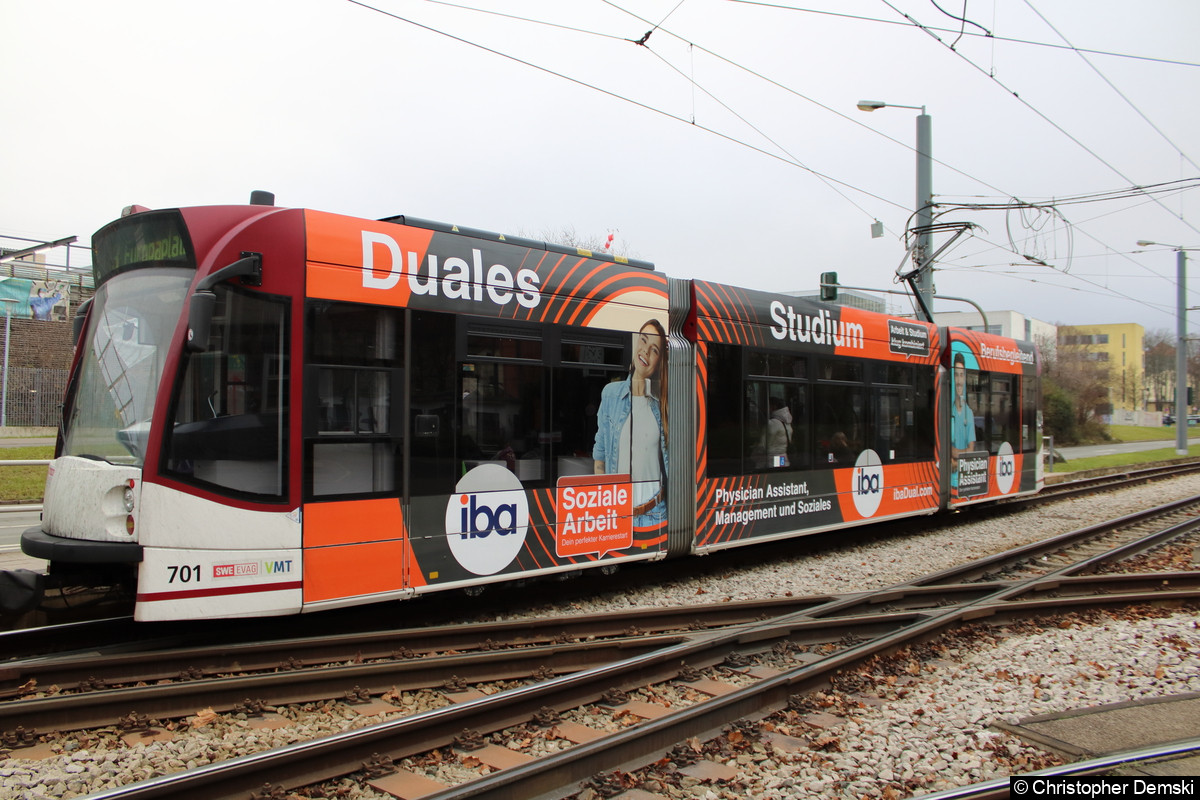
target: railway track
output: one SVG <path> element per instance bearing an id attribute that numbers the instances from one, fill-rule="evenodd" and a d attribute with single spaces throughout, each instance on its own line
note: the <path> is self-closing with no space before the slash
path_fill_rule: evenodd
<path id="1" fill-rule="evenodd" d="M 258 641 L 289 636 L 308 637 L 314 627 L 324 624 L 339 633 L 378 630 L 379 610 L 351 608 L 310 617 L 239 620 L 235 627 L 223 620 L 182 623 L 135 623 L 125 614 L 53 625 L 0 630 L 0 651 L 13 660 L 67 650 L 89 650 L 107 648 L 115 642 L 128 642 L 132 648 L 157 641 L 162 649 L 200 641 L 226 644 L 233 640 Z M 968 508 L 962 514 L 928 517 L 838 531 L 838 545 L 957 526 L 965 519 L 1014 513 L 1024 509 L 1105 491 L 1130 487 L 1200 472 L 1200 461 L 1126 471 L 1050 484 L 1040 494 Z M 640 586 L 647 578 L 636 568 L 601 577 L 586 572 L 577 579 L 555 585 L 555 593 L 569 603 L 573 597 L 586 598 L 596 593 Z M 721 555 L 722 563 L 738 565 L 810 551 L 817 552 L 830 544 L 818 535 L 730 551 Z M 474 609 L 457 594 L 440 595 L 435 608 L 422 608 L 422 615 L 451 622 L 471 617 Z M 707 563 L 686 559 L 654 565 L 656 582 L 702 570 Z M 501 587 L 488 588 L 492 603 L 501 609 L 510 605 L 519 614 L 520 596 Z M 410 608 L 414 601 L 401 601 L 398 606 Z"/>
<path id="2" fill-rule="evenodd" d="M 1115 470 L 1100 474 L 1054 483 L 1047 483 L 1043 491 L 1034 496 L 1018 498 L 1014 501 L 999 501 L 1001 505 L 1016 502 L 1030 501 L 1035 502 L 1042 498 L 1054 499 L 1072 495 L 1113 488 L 1127 487 L 1151 481 L 1196 473 L 1200 468 L 1200 463 L 1192 462 L 1165 464 L 1127 470 Z"/>
<path id="3" fill-rule="evenodd" d="M 1137 769 L 1145 765 L 1200 754 L 1200 739 L 1192 739 L 1171 744 L 1142 748 L 1110 754 L 1105 756 L 1026 773 L 1022 777 L 1028 780 L 1039 778 L 1121 774 L 1122 770 Z M 957 789 L 931 793 L 923 796 L 924 800 L 1007 800 L 1011 795 L 1010 779 L 1006 778 L 978 783 Z"/>
<path id="4" fill-rule="evenodd" d="M 1193 570 L 1139 575 L 1081 575 L 1153 544 L 1194 534 L 1198 497 L 1100 525 L 883 591 L 824 598 L 786 598 L 771 604 L 729 604 L 681 609 L 674 618 L 656 609 L 651 626 L 643 614 L 636 636 L 617 631 L 630 618 L 581 621 L 570 641 L 548 646 L 532 624 L 519 624 L 525 648 L 481 649 L 451 656 L 425 655 L 419 668 L 396 666 L 412 659 L 385 659 L 386 666 L 349 665 L 350 671 L 369 666 L 383 676 L 373 686 L 394 697 L 409 690 L 392 685 L 408 674 L 411 686 L 443 686 L 447 669 L 475 670 L 479 680 L 500 681 L 474 696 L 448 690 L 445 706 L 349 732 L 141 782 L 97 797 L 250 796 L 266 783 L 291 789 L 352 773 L 383 789 L 395 781 L 421 783 L 421 772 L 392 771 L 397 763 L 461 749 L 460 762 L 498 770 L 461 786 L 439 790 L 437 797 L 565 796 L 594 775 L 655 762 L 676 742 L 711 739 L 738 719 L 755 719 L 787 705 L 793 696 L 826 685 L 839 673 L 862 661 L 933 636 L 972 619 L 1008 620 L 1075 607 L 1194 602 L 1200 578 Z M 114 709 L 134 702 L 135 695 L 119 688 L 8 703 L 12 719 L 84 719 L 83 704 Z M 205 701 L 197 692 L 204 684 L 230 697 L 230 677 L 170 683 L 156 694 L 183 696 L 192 710 Z M 560 739 L 561 751 L 535 759 L 517 748 L 518 756 L 506 756 L 499 742 Z M 695 701 L 678 708 L 665 706 L 653 687 L 672 686 Z M 19 671 L 7 680 L 36 680 L 36 670 L 53 668 L 50 660 L 8 666 Z M 350 677 L 334 666 L 295 672 L 329 674 L 329 687 Z M 263 672 L 256 680 L 263 688 L 297 679 Z M 607 725 L 587 732 L 577 720 L 607 719 Z M 91 712 L 96 725 L 110 723 L 112 710 Z M 470 644 L 461 632 L 447 646 L 460 651 Z M 342 694 L 323 687 L 305 690 L 326 699 Z M 558 667 L 538 669 L 534 664 L 558 658 Z M 613 691 L 636 694 L 632 702 Z M 547 730 L 532 728 L 537 717 Z M 476 643 L 492 640 L 474 633 Z"/>

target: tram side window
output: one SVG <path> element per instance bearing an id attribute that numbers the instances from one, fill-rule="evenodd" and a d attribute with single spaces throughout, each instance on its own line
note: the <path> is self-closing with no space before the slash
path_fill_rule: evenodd
<path id="1" fill-rule="evenodd" d="M 1019 382 L 1014 376 L 993 373 L 990 380 L 990 399 L 988 419 L 989 431 L 989 453 L 997 454 L 1002 443 L 1008 442 L 1015 452 L 1020 452 L 1021 441 L 1017 425 L 1017 410 L 1020 399 Z"/>
<path id="2" fill-rule="evenodd" d="M 1039 445 L 1038 438 L 1039 434 L 1038 423 L 1038 401 L 1040 393 L 1039 379 L 1035 377 L 1024 377 L 1021 382 L 1023 402 L 1022 413 L 1022 448 L 1024 452 L 1035 452 Z"/>
<path id="3" fill-rule="evenodd" d="M 309 304 L 307 325 L 308 345 L 304 422 L 307 495 L 317 497 L 378 493 L 391 494 L 399 491 L 404 427 L 399 422 L 400 402 L 403 384 L 403 328 L 400 310 L 326 302 L 314 302 Z"/>
<path id="4" fill-rule="evenodd" d="M 873 442 L 873 431 L 864 386 L 848 384 L 818 383 L 814 388 L 815 439 L 814 454 L 814 468 L 840 468 L 854 465 L 860 452 Z"/>
<path id="5" fill-rule="evenodd" d="M 286 299 L 242 292 L 220 285 L 214 312 L 209 350 L 188 356 L 181 381 L 173 398 L 171 423 L 167 426 L 164 445 L 166 472 L 181 480 L 223 489 L 232 494 L 281 499 L 287 494 L 288 313 Z"/>
<path id="6" fill-rule="evenodd" d="M 808 370 L 807 356 L 763 350 L 749 350 L 730 345 L 708 344 L 707 349 L 707 432 L 707 473 L 714 477 L 780 469 L 805 469 L 811 467 L 810 388 L 805 380 Z"/>
<path id="7" fill-rule="evenodd" d="M 541 434 L 547 429 L 540 339 L 474 334 L 468 336 L 467 359 L 459 364 L 460 390 L 460 449 L 458 455 L 465 471 L 486 462 L 495 462 L 510 469 L 525 483 L 542 481 L 549 477 L 546 465 L 546 439 Z M 522 363 L 520 359 L 529 359 L 529 363 Z"/>
<path id="8" fill-rule="evenodd" d="M 933 443 L 933 412 L 934 372 L 931 367 L 900 364 L 879 364 L 876 368 L 876 383 L 872 388 L 876 440 L 875 449 L 885 462 L 906 462 L 932 459 Z"/>
<path id="9" fill-rule="evenodd" d="M 754 430 L 756 411 L 751 403 L 752 399 L 743 387 L 744 378 L 742 372 L 741 349 L 729 345 L 709 344 L 707 348 L 707 409 L 707 473 L 713 477 L 740 474 L 742 470 L 743 456 L 748 453 L 752 443 L 747 432 Z"/>
<path id="10" fill-rule="evenodd" d="M 451 493 L 461 474 L 455 455 L 457 447 L 457 405 L 460 394 L 456 394 L 458 381 L 455 366 L 456 319 L 453 315 L 435 312 L 413 311 L 411 315 L 411 383 L 410 414 L 407 424 L 410 434 L 410 455 L 409 490 L 413 496 Z"/>
<path id="11" fill-rule="evenodd" d="M 754 381 L 746 383 L 747 419 L 750 424 L 746 439 L 750 446 L 747 462 L 750 469 L 806 469 L 810 467 L 812 449 L 809 442 L 808 409 L 808 386 L 802 383 L 767 381 Z"/>
<path id="12" fill-rule="evenodd" d="M 906 425 L 905 405 L 911 407 L 911 390 L 894 387 L 873 387 L 872 392 L 876 438 L 873 448 L 885 461 L 903 461 L 909 458 L 912 448 L 911 423 Z"/>
<path id="13" fill-rule="evenodd" d="M 604 387 L 611 381 L 621 379 L 627 374 L 628 360 L 625 355 L 628 334 L 584 334 L 564 332 L 560 347 L 560 366 L 553 371 L 551 382 L 552 433 L 550 437 L 553 461 L 556 477 L 592 474 L 595 470 L 593 452 L 598 425 L 598 412 Z"/>
<path id="14" fill-rule="evenodd" d="M 464 472 L 484 464 L 496 464 L 511 470 L 527 488 L 553 486 L 558 477 L 594 474 L 598 412 L 604 387 L 627 376 L 630 362 L 630 334 L 498 321 L 429 312 L 412 312 L 412 340 L 445 345 L 412 348 L 409 492 L 413 496 L 451 493 Z"/>

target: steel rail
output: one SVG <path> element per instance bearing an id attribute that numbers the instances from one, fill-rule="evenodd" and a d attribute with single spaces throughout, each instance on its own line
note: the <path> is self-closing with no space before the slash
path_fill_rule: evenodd
<path id="1" fill-rule="evenodd" d="M 64 642 L 85 642 L 105 638 L 110 640 L 124 633 L 132 623 L 132 617 L 113 617 L 113 618 L 78 621 L 38 627 L 0 631 L 0 653 L 4 653 L 5 659 L 24 657 L 29 654 L 52 652 L 56 648 L 62 648 Z"/>
<path id="2" fill-rule="evenodd" d="M 1161 465 L 1138 469 L 1116 470 L 1103 474 L 1084 477 L 1045 485 L 1044 490 L 1035 497 L 1045 496 L 1054 498 L 1075 492 L 1102 490 L 1123 485 L 1134 485 L 1155 480 L 1181 476 L 1200 471 L 1200 462 L 1194 461 Z M 1022 497 L 1011 501 L 1002 499 L 998 503 L 1018 502 L 1028 498 Z"/>
<path id="3" fill-rule="evenodd" d="M 818 664 L 805 666 L 670 715 L 531 763 L 500 771 L 462 785 L 427 796 L 424 800 L 459 800 L 465 798 L 485 798 L 489 800 L 517 797 L 539 800 L 562 797 L 578 791 L 580 783 L 593 775 L 614 770 L 630 771 L 657 760 L 676 743 L 695 736 L 704 739 L 713 737 L 725 726 L 738 719 L 759 717 L 783 707 L 793 692 L 811 689 L 825 682 L 830 674 L 853 666 L 870 657 L 906 644 L 918 638 L 926 638 L 967 617 L 965 609 L 930 618 L 897 634 L 850 649 Z"/>
<path id="4" fill-rule="evenodd" d="M 190 798 L 239 797 L 259 788 L 265 782 L 305 785 L 345 774 L 380 751 L 411 754 L 449 745 L 466 726 L 495 730 L 527 721 L 543 707 L 566 709 L 584 702 L 597 702 L 613 685 L 642 685 L 674 678 L 682 662 L 705 667 L 718 662 L 734 649 L 738 634 L 704 632 L 698 639 L 585 671 L 361 729 L 238 758 L 88 796 L 92 800 L 110 797 L 143 798 L 170 796 L 179 800 Z"/>
<path id="5" fill-rule="evenodd" d="M 282 642 L 228 649 L 199 648 L 196 652 L 150 651 L 99 658 L 94 655 L 10 663 L 0 671 L 10 697 L 32 692 L 27 681 L 35 681 L 37 686 L 58 686 L 62 691 L 85 686 L 153 684 L 165 680 L 185 681 L 194 693 L 203 689 L 197 681 L 219 679 L 230 673 L 263 671 L 263 675 L 240 676 L 246 690 L 272 696 L 270 684 L 280 669 L 280 659 L 295 643 L 290 639 Z M 846 595 L 859 602 L 843 608 L 838 618 L 821 615 L 821 631 L 834 639 L 849 634 L 863 634 L 853 630 L 853 616 L 905 612 L 961 604 L 999 589 L 1008 582 L 941 585 Z M 388 634 L 363 634 L 348 637 L 344 645 L 324 643 L 323 659 L 305 665 L 294 659 L 285 666 L 289 670 L 315 666 L 338 669 L 345 662 L 398 661 L 411 663 L 403 667 L 355 667 L 373 687 L 380 683 L 367 675 L 403 671 L 404 687 L 419 685 L 419 654 L 399 655 L 395 648 L 373 651 L 361 645 L 389 645 Z M 1085 595 L 1106 591 L 1129 593 L 1193 588 L 1200 583 L 1200 572 L 1172 572 L 1062 578 L 1039 583 L 1030 593 Z M 517 638 L 525 646 L 563 644 L 592 637 L 627 640 L 631 635 L 625 614 L 603 614 L 578 625 L 544 625 L 546 631 L 559 631 L 558 636 L 513 628 L 514 638 L 505 640 L 504 648 L 515 658 L 521 655 L 511 644 Z M 696 614 L 678 617 L 691 619 L 690 630 L 716 627 L 715 620 L 726 626 L 763 618 L 765 608 L 777 616 L 831 601 L 828 597 L 806 597 L 778 603 L 749 602 L 735 611 L 727 605 L 692 608 Z M 463 637 L 456 633 L 453 650 L 497 650 L 486 634 L 498 632 L 488 623 L 482 632 Z M 683 626 L 666 625 L 662 619 L 655 622 L 660 631 L 636 631 L 637 635 L 683 630 Z M 217 708 L 228 708 L 229 698 L 219 691 L 207 702 Z M 150 700 L 157 714 L 175 716 L 175 708 Z M 121 690 L 133 702 L 142 702 L 138 687 Z M 220 666 L 199 659 L 210 656 L 223 656 Z M 400 632 L 405 636 L 420 636 L 420 629 Z M 4 705 L 0 705 L 0 724 L 6 720 Z M 88 705 L 87 699 L 79 699 L 80 706 Z M 678 619 L 669 612 L 663 618 Z M 157 686 L 144 691 L 162 691 Z M 253 685 L 268 684 L 260 690 Z"/>
<path id="6" fill-rule="evenodd" d="M 227 712 L 248 698 L 273 706 L 333 699 L 352 693 L 378 695 L 391 689 L 411 690 L 443 686 L 450 675 L 472 683 L 524 679 L 538 670 L 560 674 L 594 667 L 635 651 L 649 651 L 668 643 L 683 642 L 684 636 L 664 636 L 487 652 L 423 659 L 200 680 L 182 680 L 168 684 L 93 691 L 0 703 L 0 729 L 17 724 L 26 727 L 68 726 L 76 730 L 113 724 L 131 710 L 152 719 L 184 718 L 200 706 Z M 1200 599 L 1200 572 L 1141 576 L 1137 586 L 1118 593 L 1097 593 L 1099 587 L 1108 587 L 1113 581 L 1091 576 L 1072 580 L 1052 579 L 1031 586 L 1028 591 L 1035 596 L 1070 588 L 1069 595 L 1037 596 L 981 605 L 971 600 L 972 609 L 963 621 L 983 618 L 1026 619 L 1038 613 L 1061 613 L 1064 609 L 1141 604 L 1179 604 Z M 902 611 L 855 613 L 841 617 L 795 620 L 776 629 L 766 622 L 757 626 L 755 636 L 812 646 L 845 640 L 875 637 L 928 617 L 930 612 L 911 606 Z M 975 586 L 963 586 L 967 594 L 976 595 Z"/>
<path id="7" fill-rule="evenodd" d="M 479 700 L 301 744 L 239 758 L 93 795 L 92 799 L 172 797 L 176 800 L 216 796 L 241 797 L 267 783 L 292 788 L 351 773 L 380 752 L 395 760 L 450 744 L 462 725 L 489 732 L 528 721 L 539 707 L 570 708 L 596 700 L 608 685 L 642 685 L 675 677 L 680 662 L 707 667 L 738 646 L 765 642 L 785 636 L 790 625 L 816 625 L 813 619 L 784 619 L 742 626 L 740 631 L 698 633 L 697 640 L 533 686 L 522 687 Z M 491 798 L 557 798 L 577 791 L 577 783 L 597 773 L 617 769 L 628 770 L 654 761 L 676 743 L 693 737 L 710 738 L 738 718 L 759 716 L 782 707 L 792 694 L 825 684 L 831 675 L 871 657 L 933 635 L 976 614 L 986 615 L 993 604 L 1021 593 L 1020 585 L 1001 588 L 984 599 L 936 614 L 913 614 L 911 624 L 818 661 L 689 707 L 523 766 L 510 768 L 431 796 L 427 800 L 474 797 Z M 1040 579 L 1022 582 L 1032 587 Z"/>
<path id="8" fill-rule="evenodd" d="M 248 698 L 273 706 L 318 701 L 366 693 L 378 696 L 392 689 L 408 690 L 443 686 L 453 677 L 472 682 L 524 679 L 540 671 L 555 674 L 570 673 L 629 658 L 630 654 L 656 651 L 683 641 L 681 636 L 662 635 L 532 647 L 521 649 L 308 669 L 202 680 L 177 680 L 170 683 L 115 689 L 106 689 L 0 703 L 0 731 L 20 725 L 26 728 L 58 726 L 82 729 L 111 725 L 132 711 L 152 719 L 181 718 L 195 713 L 197 708 L 207 706 L 218 711 L 229 711 Z"/>
<path id="9" fill-rule="evenodd" d="M 519 797 L 535 800 L 558 798 L 576 791 L 578 783 L 604 771 L 636 769 L 656 760 L 674 744 L 692 737 L 711 738 L 722 727 L 742 717 L 754 718 L 781 708 L 790 694 L 826 680 L 831 673 L 854 666 L 871 657 L 932 636 L 954 624 L 990 614 L 986 607 L 1018 596 L 1027 588 L 1035 585 L 1044 578 L 1032 578 L 993 592 L 988 597 L 942 614 L 933 615 L 897 633 L 846 650 L 816 664 L 804 666 L 665 717 L 525 765 L 496 772 L 473 781 L 428 796 L 423 800 L 459 800 L 470 797 L 491 800 Z M 1069 567 L 1050 574 L 1050 579 L 1067 574 Z"/>
<path id="10" fill-rule="evenodd" d="M 923 795 L 921 800 L 1004 800 L 1010 797 L 1012 780 L 1042 777 L 1057 777 L 1101 774 L 1110 770 L 1139 763 L 1200 753 L 1200 738 L 1119 752 L 1022 774 Z"/>
<path id="11" fill-rule="evenodd" d="M 1136 524 L 1195 505 L 1200 504 L 1200 495 L 1181 499 L 1103 522 L 1087 526 L 1046 539 L 1019 546 L 969 563 L 928 574 L 913 581 L 912 585 L 933 585 L 945 582 L 962 582 L 974 577 L 994 575 L 998 569 L 1048 552 L 1052 552 L 1092 537 L 1103 535 L 1119 527 Z"/>
<path id="12" fill-rule="evenodd" d="M 166 684 L 99 690 L 0 703 L 0 730 L 15 724 L 27 727 L 68 726 L 78 729 L 112 724 L 131 710 L 154 719 L 179 718 L 194 713 L 198 706 L 226 712 L 249 697 L 272 706 L 337 698 L 356 688 L 377 696 L 391 689 L 414 689 L 443 687 L 451 676 L 475 682 L 526 678 L 538 671 L 561 674 L 627 658 L 630 652 L 648 652 L 685 641 L 685 634 L 661 634 L 463 654 L 266 673 L 234 677 L 176 681 Z M 882 635 L 922 617 L 918 610 L 817 620 L 809 619 L 801 611 L 788 614 L 789 623 L 776 629 L 759 620 L 730 627 L 734 635 L 752 625 L 762 635 L 812 644 Z"/>
<path id="13" fill-rule="evenodd" d="M 0 663 L 0 696 L 13 694 L 32 677 L 41 684 L 72 688 L 82 681 L 120 682 L 170 680 L 184 673 L 199 676 L 274 669 L 285 661 L 292 668 L 345 661 L 395 658 L 399 652 L 411 651 L 414 657 L 448 651 L 494 649 L 500 641 L 506 647 L 541 645 L 575 639 L 628 637 L 631 633 L 651 634 L 682 630 L 720 627 L 801 611 L 829 602 L 832 596 L 820 595 L 708 604 L 673 608 L 652 608 L 574 616 L 422 627 L 196 647 L 138 648 L 131 651 L 123 644 L 113 654 L 99 648 L 41 658 L 16 659 Z"/>

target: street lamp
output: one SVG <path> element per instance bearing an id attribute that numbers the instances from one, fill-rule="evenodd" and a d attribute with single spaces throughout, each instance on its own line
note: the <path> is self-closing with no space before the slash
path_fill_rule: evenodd
<path id="1" fill-rule="evenodd" d="M 923 300 L 926 308 L 932 313 L 933 305 L 933 287 L 930 239 L 930 228 L 932 224 L 932 151 L 931 116 L 926 113 L 925 106 L 902 105 L 875 101 L 864 100 L 858 102 L 857 107 L 861 111 L 870 112 L 883 108 L 901 108 L 919 110 L 916 122 L 916 202 L 917 262 L 918 266 L 917 289 Z"/>
<path id="2" fill-rule="evenodd" d="M 1139 247 L 1156 246 L 1169 247 L 1177 252 L 1177 333 L 1175 413 L 1176 423 L 1176 454 L 1180 456 L 1188 455 L 1187 430 L 1188 422 L 1186 356 L 1187 331 L 1186 318 L 1186 251 L 1191 248 L 1160 243 L 1147 240 L 1140 240 L 1136 243 Z"/>

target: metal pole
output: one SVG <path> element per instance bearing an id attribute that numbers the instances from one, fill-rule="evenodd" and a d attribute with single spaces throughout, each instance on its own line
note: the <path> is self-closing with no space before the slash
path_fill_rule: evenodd
<path id="1" fill-rule="evenodd" d="M 1188 453 L 1187 431 L 1188 425 L 1187 390 L 1187 337 L 1186 314 L 1186 253 L 1182 248 L 1177 251 L 1177 334 L 1175 418 L 1177 431 L 1176 440 L 1176 454 L 1185 457 Z"/>
<path id="2" fill-rule="evenodd" d="M 930 227 L 932 223 L 932 147 L 931 118 L 922 107 L 916 121 L 917 150 L 916 159 L 916 225 L 919 231 L 917 238 L 917 248 L 919 269 L 917 284 L 917 290 L 923 298 L 925 307 L 932 313 L 933 309 L 933 272 L 931 258 L 931 240 Z"/>
<path id="3" fill-rule="evenodd" d="M 9 367 L 9 356 L 11 333 L 11 320 L 10 307 L 6 302 L 5 307 L 5 333 L 4 356 L 2 386 L 0 389 L 1 398 L 0 396 L 0 428 L 6 427 L 7 390 Z"/>

